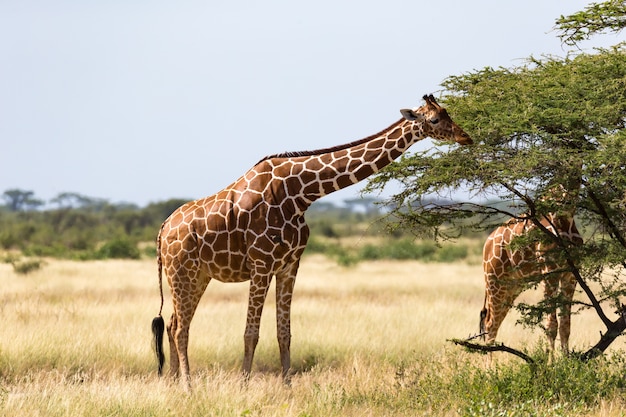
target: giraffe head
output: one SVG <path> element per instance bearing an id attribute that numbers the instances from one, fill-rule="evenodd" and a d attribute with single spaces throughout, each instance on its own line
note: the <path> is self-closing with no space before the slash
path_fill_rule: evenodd
<path id="1" fill-rule="evenodd" d="M 474 143 L 469 135 L 460 128 L 450 117 L 445 109 L 438 104 L 432 94 L 430 95 L 424 95 L 425 104 L 420 107 L 412 109 L 402 109 L 401 112 L 405 119 L 420 124 L 424 135 L 440 140 L 457 142 L 462 145 L 468 145 Z"/>

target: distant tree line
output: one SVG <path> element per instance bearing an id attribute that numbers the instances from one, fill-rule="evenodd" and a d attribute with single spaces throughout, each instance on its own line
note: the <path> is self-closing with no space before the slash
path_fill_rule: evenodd
<path id="1" fill-rule="evenodd" d="M 72 192 L 63 192 L 46 202 L 36 197 L 34 191 L 18 189 L 8 189 L 0 196 L 5 205 L 0 205 L 0 252 L 18 251 L 23 255 L 33 257 L 53 257 L 77 259 L 136 258 L 142 256 L 155 256 L 155 240 L 161 224 L 173 211 L 188 200 L 184 199 L 173 199 L 149 204 L 144 208 L 128 203 L 111 203 L 106 199 L 90 197 Z M 341 239 L 351 236 L 385 236 L 385 224 L 380 221 L 381 217 L 375 198 L 347 200 L 344 208 L 329 202 L 316 202 L 307 213 L 307 219 L 313 239 L 320 238 L 312 251 L 324 253 L 336 248 Z M 400 237 L 402 233 L 395 232 L 395 237 Z"/>
<path id="2" fill-rule="evenodd" d="M 46 256 L 83 259 L 114 258 L 139 258 L 141 254 L 139 247 L 142 242 L 153 243 L 161 223 L 174 210 L 187 200 L 175 199 L 150 204 L 143 208 L 128 203 L 114 204 L 104 199 L 88 197 L 75 193 L 62 193 L 49 201 L 51 208 L 43 209 L 46 204 L 35 196 L 33 191 L 15 189 L 5 190 L 2 195 L 5 205 L 0 206 L 0 249 L 7 251 L 13 250 L 22 252 L 25 256 Z M 154 245 L 147 244 L 145 252 L 154 255 Z"/>

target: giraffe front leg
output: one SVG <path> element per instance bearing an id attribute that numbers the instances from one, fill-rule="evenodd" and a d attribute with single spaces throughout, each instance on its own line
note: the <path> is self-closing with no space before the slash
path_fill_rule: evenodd
<path id="1" fill-rule="evenodd" d="M 252 363 L 256 347 L 258 343 L 259 335 L 259 327 L 255 328 L 252 326 L 247 325 L 246 330 L 244 336 L 244 355 L 242 371 L 245 379 L 248 380 L 251 373 Z"/>
<path id="2" fill-rule="evenodd" d="M 519 293 L 519 287 L 512 285 L 510 282 L 509 285 L 501 286 L 492 281 L 489 286 L 485 303 L 487 310 L 485 314 L 484 330 L 485 336 L 485 344 L 490 345 L 495 344 L 496 337 L 499 329 Z M 487 353 L 486 366 L 491 367 L 493 360 L 493 352 Z"/>
<path id="3" fill-rule="evenodd" d="M 243 371 L 244 378 L 248 379 L 250 376 L 254 354 L 259 339 L 260 323 L 262 312 L 272 276 L 270 275 L 262 275 L 258 274 L 251 280 L 250 287 L 246 327 L 244 335 L 244 348 Z"/>
<path id="4" fill-rule="evenodd" d="M 290 363 L 290 344 L 291 340 L 290 321 L 290 311 L 295 281 L 295 273 L 292 275 L 277 277 L 276 289 L 277 329 L 277 335 L 280 353 L 283 380 L 288 386 L 291 382 Z"/>

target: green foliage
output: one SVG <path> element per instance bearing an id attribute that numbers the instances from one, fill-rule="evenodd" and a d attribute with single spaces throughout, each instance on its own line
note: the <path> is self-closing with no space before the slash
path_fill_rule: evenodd
<path id="1" fill-rule="evenodd" d="M 72 193 L 63 193 L 53 201 L 59 205 L 58 209 L 38 211 L 24 211 L 0 210 L 0 249 L 11 250 L 19 250 L 27 256 L 50 257 L 81 259 L 107 258 L 111 257 L 136 258 L 141 254 L 137 249 L 138 242 L 154 242 L 160 225 L 173 210 L 182 204 L 184 200 L 174 199 L 163 202 L 151 204 L 142 209 L 129 205 L 112 205 L 101 199 L 88 198 Z"/>
<path id="2" fill-rule="evenodd" d="M 390 182 L 399 182 L 403 189 L 388 202 L 402 227 L 428 237 L 453 236 L 461 231 L 491 228 L 495 225 L 491 216 L 498 213 L 507 215 L 526 210 L 528 205 L 522 198 L 543 195 L 555 182 L 568 184 L 581 177 L 581 160 L 596 160 L 595 167 L 602 167 L 599 153 L 609 149 L 618 152 L 612 160 L 617 162 L 624 153 L 624 148 L 611 145 L 624 139 L 622 135 L 626 113 L 626 48 L 618 48 L 591 55 L 580 55 L 571 59 L 548 58 L 544 60 L 530 59 L 526 66 L 510 69 L 486 68 L 466 75 L 449 77 L 443 84 L 450 93 L 445 99 L 446 105 L 456 121 L 474 138 L 476 145 L 467 147 L 442 148 L 409 154 L 371 178 L 367 191 L 378 191 Z M 470 190 L 473 199 L 508 201 L 510 208 L 504 211 L 470 205 L 431 205 L 431 195 L 447 196 L 461 186 Z M 605 183 L 610 176 L 597 170 L 582 172 L 585 179 L 598 178 Z M 454 228 L 442 227 L 453 223 Z"/>
<path id="3" fill-rule="evenodd" d="M 453 262 L 467 258 L 469 254 L 469 249 L 466 245 L 458 244 L 451 244 L 447 245 L 444 245 L 438 252 L 437 258 L 438 262 L 447 263 Z"/>
<path id="4" fill-rule="evenodd" d="M 10 253 L 3 256 L 2 262 L 7 263 L 12 265 L 15 272 L 20 275 L 26 275 L 32 272 L 36 271 L 40 269 L 44 266 L 45 262 L 43 260 L 35 258 L 28 258 L 24 259 L 19 255 L 14 253 Z"/>
<path id="5" fill-rule="evenodd" d="M 44 204 L 43 201 L 34 198 L 34 193 L 31 191 L 27 191 L 19 189 L 9 189 L 4 192 L 1 197 L 5 200 L 7 209 L 14 212 L 35 209 Z"/>
<path id="6" fill-rule="evenodd" d="M 156 243 L 149 242 L 151 243 L 147 244 L 146 244 L 139 247 L 140 252 L 142 257 L 143 256 L 148 258 L 152 258 L 156 256 Z"/>
<path id="7" fill-rule="evenodd" d="M 140 252 L 136 244 L 131 241 L 127 238 L 121 237 L 123 238 L 116 238 L 104 243 L 96 252 L 95 257 L 99 259 L 139 259 L 140 255 Z"/>
<path id="8" fill-rule="evenodd" d="M 134 259 L 142 256 L 155 257 L 155 239 L 160 225 L 167 216 L 185 201 L 176 199 L 151 204 L 144 208 L 128 205 L 112 205 L 101 199 L 89 198 L 73 193 L 62 193 L 52 201 L 58 208 L 40 211 L 19 212 L 0 210 L 0 249 L 17 250 L 29 257 L 51 257 L 83 260 L 117 258 Z M 381 215 L 370 200 L 366 200 L 366 209 L 363 213 L 330 204 L 315 204 L 307 214 L 307 219 L 311 232 L 307 253 L 320 253 L 335 259 L 339 265 L 350 266 L 364 259 L 417 259 L 437 261 L 431 254 L 437 249 L 431 244 L 415 244 L 402 240 L 408 234 L 398 229 L 391 237 L 385 229 L 387 225 L 380 221 Z M 379 244 L 384 251 L 371 247 L 362 248 L 360 244 L 353 247 L 343 245 L 341 241 L 354 236 L 361 238 L 368 237 L 380 237 L 391 240 L 391 245 Z M 381 252 L 382 256 L 376 256 L 373 252 Z"/>
<path id="9" fill-rule="evenodd" d="M 350 266 L 362 261 L 391 260 L 413 260 L 425 262 L 438 262 L 447 263 L 467 260 L 470 255 L 470 249 L 467 244 L 452 243 L 439 246 L 430 240 L 421 241 L 408 238 L 395 239 L 391 238 L 382 239 L 379 243 L 370 243 L 360 246 L 351 247 L 341 245 L 338 240 L 319 239 L 313 236 L 307 245 L 306 254 L 319 253 L 335 259 L 341 266 Z M 482 242 L 476 240 L 475 248 L 481 247 Z"/>
<path id="10" fill-rule="evenodd" d="M 31 272 L 41 269 L 44 263 L 41 259 L 27 259 L 25 260 L 19 261 L 12 264 L 15 272 L 18 274 L 25 275 Z"/>
<path id="11" fill-rule="evenodd" d="M 328 203 L 323 203 L 315 202 L 306 213 L 306 219 L 312 236 L 316 236 L 334 239 L 338 239 L 350 236 L 377 236 L 384 232 L 386 224 L 380 221 L 382 216 L 378 211 L 371 207 L 364 213 L 352 211 L 350 208 L 338 207 Z"/>
<path id="12" fill-rule="evenodd" d="M 579 414 L 603 400 L 608 400 L 620 396 L 626 385 L 623 375 L 626 370 L 626 361 L 623 353 L 585 363 L 570 357 L 559 357 L 548 363 L 545 352 L 537 350 L 533 356 L 544 359 L 532 368 L 521 361 L 488 369 L 463 362 L 446 365 L 457 369 L 451 377 L 442 378 L 446 371 L 435 369 L 443 365 L 436 362 L 428 365 L 434 368 L 426 370 L 421 368 L 425 364 L 402 365 L 397 372 L 398 383 L 407 388 L 401 394 L 414 402 L 417 409 L 429 408 L 442 409 L 457 406 L 459 414 L 465 416 L 567 416 Z"/>
<path id="13" fill-rule="evenodd" d="M 592 3 L 583 10 L 568 16 L 561 16 L 556 22 L 556 28 L 560 32 L 559 37 L 564 44 L 571 45 L 575 45 L 579 42 L 589 38 L 594 35 L 604 32 L 618 32 L 622 30 L 626 27 L 626 2 L 623 0 L 609 0 L 598 3 Z"/>
<path id="14" fill-rule="evenodd" d="M 381 245 L 374 245 L 370 244 L 363 247 L 360 252 L 361 258 L 367 260 L 389 259 L 400 260 L 421 260 L 428 261 L 432 260 L 437 250 L 437 246 L 433 242 L 427 241 L 417 243 L 411 239 L 401 239 L 387 242 Z"/>
<path id="15" fill-rule="evenodd" d="M 443 101 L 453 118 L 474 139 L 475 145 L 465 147 L 445 146 L 405 155 L 370 179 L 366 191 L 377 192 L 390 182 L 399 183 L 401 190 L 388 200 L 389 216 L 397 222 L 397 229 L 410 230 L 418 236 L 444 241 L 468 233 L 487 233 L 510 218 L 524 218 L 536 225 L 550 213 L 576 217 L 579 229 L 584 233 L 585 243 L 579 247 L 539 226 L 538 233 L 516 241 L 516 245 L 542 242 L 551 244 L 550 258 L 559 260 L 559 265 L 574 275 L 586 299 L 577 308 L 594 308 L 610 335 L 620 334 L 625 326 L 605 313 L 601 301 L 608 302 L 613 309 L 621 309 L 621 301 L 626 294 L 626 200 L 626 58 L 626 43 L 611 48 L 560 58 L 555 57 L 531 58 L 517 68 L 484 68 L 464 75 L 448 77 L 443 84 L 448 93 Z M 543 313 L 558 300 L 552 300 L 534 308 L 525 308 L 523 322 L 537 324 Z M 453 194 L 466 196 L 455 201 L 450 198 Z M 604 348 L 611 343 L 602 335 Z"/>
<path id="16" fill-rule="evenodd" d="M 320 239 L 317 238 L 317 236 L 313 235 L 309 239 L 305 251 L 306 254 L 325 254 L 328 250 L 329 245 Z"/>

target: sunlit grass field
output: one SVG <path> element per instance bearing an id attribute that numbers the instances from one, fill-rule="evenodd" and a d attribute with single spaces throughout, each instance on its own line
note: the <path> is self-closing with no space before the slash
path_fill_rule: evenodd
<path id="1" fill-rule="evenodd" d="M 155 260 L 79 262 L 48 260 L 43 268 L 28 275 L 16 275 L 10 264 L 0 264 L 0 311 L 3 317 L 0 344 L 0 416 L 274 416 L 567 415 L 620 416 L 626 402 L 618 395 L 598 399 L 591 404 L 555 404 L 538 410 L 535 405 L 513 405 L 509 415 L 454 390 L 484 368 L 484 356 L 465 352 L 447 340 L 476 334 L 484 287 L 479 263 L 429 264 L 414 262 L 364 262 L 345 268 L 317 254 L 304 257 L 296 286 L 292 310 L 292 363 L 295 374 L 290 388 L 281 383 L 275 324 L 274 295 L 270 292 L 263 316 L 260 341 L 248 385 L 240 377 L 248 285 L 211 282 L 192 323 L 190 351 L 194 393 L 187 395 L 179 384 L 156 377 L 156 363 L 151 345 L 150 321 L 158 312 L 160 302 Z M 571 346 L 581 351 L 597 340 L 601 325 L 591 312 L 573 316 Z M 516 315 L 511 312 L 497 338 L 516 348 L 536 346 L 543 337 L 541 333 L 515 325 Z M 507 354 L 495 354 L 496 366 L 520 361 Z M 624 349 L 624 340 L 620 339 L 610 347 L 613 353 Z M 172 309 L 167 297 L 163 316 L 168 319 Z M 538 291 L 525 294 L 527 300 L 538 298 Z M 166 297 L 170 293 L 164 281 Z"/>

